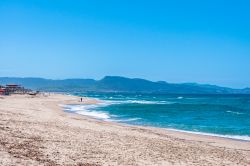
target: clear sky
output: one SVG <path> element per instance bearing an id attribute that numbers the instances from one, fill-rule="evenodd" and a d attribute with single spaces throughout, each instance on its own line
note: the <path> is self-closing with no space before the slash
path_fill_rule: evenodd
<path id="1" fill-rule="evenodd" d="M 57 0 L 0 0 L 0 76 L 41 77 L 57 79 L 70 78 L 92 78 L 99 79 L 106 75 L 116 75 L 149 79 L 154 81 L 161 80 L 174 83 L 191 82 L 206 83 L 239 88 L 244 87 L 250 87 L 250 0 L 244 0 L 165 0 Z"/>

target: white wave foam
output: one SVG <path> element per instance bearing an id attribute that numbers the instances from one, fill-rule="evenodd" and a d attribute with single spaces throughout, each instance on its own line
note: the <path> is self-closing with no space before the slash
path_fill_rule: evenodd
<path id="1" fill-rule="evenodd" d="M 233 111 L 226 111 L 226 112 L 239 115 L 242 114 L 244 114 L 239 112 Z"/>
<path id="2" fill-rule="evenodd" d="M 107 113 L 103 113 L 94 111 L 78 111 L 75 113 L 82 115 L 89 116 L 100 119 L 109 119 L 110 117 Z"/>
<path id="3" fill-rule="evenodd" d="M 207 133 L 195 131 L 191 131 L 181 130 L 168 128 L 167 130 L 169 130 L 181 132 L 193 134 L 195 134 L 209 136 L 218 137 L 231 139 L 245 141 L 250 141 L 250 136 L 246 135 L 225 135 L 219 134 Z"/>
<path id="4" fill-rule="evenodd" d="M 117 122 L 127 122 L 139 120 L 142 118 L 128 118 L 128 119 L 114 120 L 110 120 L 108 121 Z"/>
<path id="5" fill-rule="evenodd" d="M 144 104 L 157 104 L 158 102 L 151 101 L 141 100 L 128 100 L 123 102 L 128 103 Z"/>
<path id="6" fill-rule="evenodd" d="M 109 114 L 104 112 L 98 111 L 93 110 L 93 108 L 95 108 L 99 106 L 97 105 L 64 105 L 65 110 L 71 112 L 76 113 L 82 115 L 93 117 L 99 119 L 105 120 L 110 118 L 110 115 Z"/>
<path id="7" fill-rule="evenodd" d="M 122 100 L 120 101 L 116 100 L 106 100 L 104 101 L 108 104 L 174 104 L 174 102 L 162 101 L 155 101 L 139 100 Z"/>

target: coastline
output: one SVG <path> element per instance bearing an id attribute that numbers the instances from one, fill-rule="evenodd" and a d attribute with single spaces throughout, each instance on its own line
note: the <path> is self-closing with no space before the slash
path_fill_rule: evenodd
<path id="1" fill-rule="evenodd" d="M 79 101 L 79 97 L 59 94 L 52 94 L 49 96 L 39 96 L 31 98 L 30 96 L 20 95 L 7 96 L 0 100 L 0 136 L 0 155 L 3 156 L 0 160 L 0 165 L 16 165 L 37 164 L 41 165 L 56 164 L 62 165 L 69 164 L 75 165 L 79 164 L 110 165 L 212 165 L 246 165 L 250 164 L 250 144 L 249 142 L 213 136 L 209 136 L 165 129 L 151 127 L 135 126 L 99 120 L 85 116 L 72 113 L 66 113 L 60 105 L 69 104 L 83 104 Z M 95 104 L 97 100 L 89 98 L 84 98 L 84 104 Z"/>
<path id="2" fill-rule="evenodd" d="M 184 130 L 180 129 L 163 127 L 159 127 L 143 125 L 137 125 L 126 123 L 126 120 L 125 120 L 121 122 L 118 120 L 113 120 L 109 118 L 111 117 L 105 118 L 103 118 L 103 114 L 102 116 L 97 116 L 105 113 L 94 114 L 91 114 L 91 113 L 92 111 L 88 108 L 84 107 L 84 108 L 82 111 L 80 108 L 81 113 L 80 113 L 77 111 L 75 112 L 71 110 L 70 106 L 74 105 L 82 107 L 81 106 L 82 103 L 74 103 L 76 104 L 62 105 L 62 106 L 65 112 L 69 113 L 73 113 L 77 114 L 81 116 L 84 116 L 98 120 L 104 121 L 107 122 L 112 122 L 120 125 L 131 126 L 144 127 L 148 128 L 161 129 L 170 131 L 174 131 L 178 132 L 191 134 L 198 135 L 208 136 L 213 137 L 217 137 L 232 140 L 242 141 L 246 142 L 250 142 L 250 137 L 246 135 L 237 135 L 223 134 L 213 133 L 198 131 Z M 90 97 L 85 97 L 85 99 L 90 99 L 96 101 L 93 103 L 89 103 L 88 101 L 86 102 L 87 104 L 96 105 L 95 108 L 102 107 L 104 106 L 102 104 L 108 102 L 101 99 Z M 74 96 L 77 97 L 81 97 L 79 96 Z M 86 105 L 83 104 L 83 106 L 86 106 Z M 131 119 L 135 119 L 137 118 L 133 118 Z M 147 103 L 149 102 L 144 102 Z M 100 104 L 102 105 L 97 105 Z M 91 112 L 87 112 L 90 111 L 91 111 Z"/>

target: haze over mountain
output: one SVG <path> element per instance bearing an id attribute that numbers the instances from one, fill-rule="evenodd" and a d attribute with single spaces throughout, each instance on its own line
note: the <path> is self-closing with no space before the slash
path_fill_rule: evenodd
<path id="1" fill-rule="evenodd" d="M 88 79 L 72 79 L 56 80 L 40 78 L 29 78 L 7 77 L 0 77 L 0 85 L 11 84 L 9 83 L 21 84 L 21 85 L 34 90 L 48 91 L 61 92 L 96 92 L 111 93 L 115 92 L 134 93 L 149 93 L 172 94 L 250 94 L 250 88 L 240 89 L 236 89 L 221 87 L 214 85 L 203 84 L 191 83 L 186 83 L 178 84 L 168 83 L 164 81 L 153 82 L 148 80 L 136 78 L 132 79 L 118 76 L 107 76 L 100 80 Z"/>

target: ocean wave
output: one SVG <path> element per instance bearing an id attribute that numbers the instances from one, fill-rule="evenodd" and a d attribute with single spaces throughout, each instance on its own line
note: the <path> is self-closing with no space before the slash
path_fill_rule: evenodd
<path id="1" fill-rule="evenodd" d="M 174 102 L 164 101 L 156 101 L 140 100 L 120 100 L 122 101 L 116 100 L 105 100 L 106 103 L 113 104 L 174 104 Z"/>
<path id="2" fill-rule="evenodd" d="M 124 119 L 116 120 L 112 119 L 108 121 L 117 122 L 127 122 L 134 121 L 141 120 L 141 118 L 127 118 L 129 119 Z"/>
<path id="3" fill-rule="evenodd" d="M 98 119 L 102 119 L 105 120 L 110 118 L 110 116 L 106 113 L 99 112 L 93 111 L 78 111 L 75 113 L 82 115 L 93 117 Z"/>
<path id="4" fill-rule="evenodd" d="M 183 130 L 168 128 L 166 129 L 169 130 L 181 132 L 193 134 L 195 134 L 209 136 L 218 137 L 231 139 L 245 141 L 250 141 L 250 136 L 248 135 L 226 135 L 218 134 L 208 133 L 196 131 L 191 131 Z"/>
<path id="5" fill-rule="evenodd" d="M 243 113 L 238 112 L 234 111 L 231 111 L 230 110 L 226 111 L 226 112 L 239 115 L 241 114 L 245 114 Z"/>
<path id="6" fill-rule="evenodd" d="M 102 105 L 65 105 L 63 106 L 65 110 L 65 111 L 74 113 L 78 114 L 92 117 L 98 119 L 106 120 L 111 118 L 111 117 L 108 113 L 104 112 L 98 111 L 93 110 L 93 109 L 101 106 Z"/>
<path id="7" fill-rule="evenodd" d="M 139 120 L 142 118 L 134 118 L 122 119 L 116 120 L 118 119 L 113 119 L 111 118 L 116 118 L 121 117 L 116 115 L 111 115 L 105 112 L 99 111 L 94 110 L 95 108 L 102 107 L 110 105 L 106 103 L 98 103 L 100 104 L 84 105 L 59 105 L 64 108 L 65 111 L 82 115 L 87 116 L 93 117 L 94 118 L 103 120 L 107 121 L 118 122 L 127 122 Z"/>

